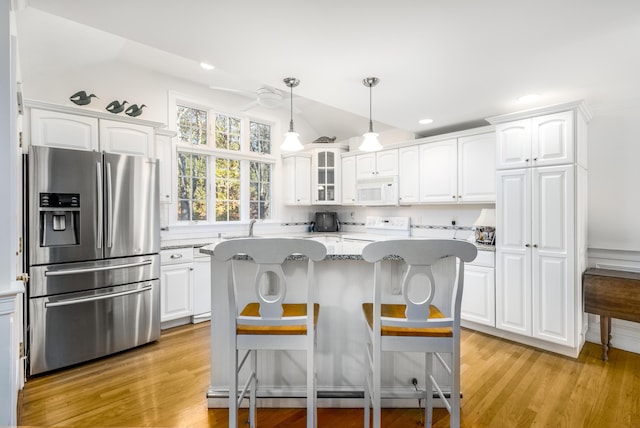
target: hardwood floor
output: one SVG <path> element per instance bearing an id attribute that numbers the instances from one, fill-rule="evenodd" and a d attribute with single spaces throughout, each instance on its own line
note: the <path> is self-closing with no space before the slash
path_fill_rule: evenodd
<path id="1" fill-rule="evenodd" d="M 541 426 L 564 427 L 640 427 L 640 355 L 614 349 L 610 350 L 608 363 L 602 362 L 600 345 L 587 343 L 578 359 L 574 360 L 464 329 L 462 339 L 462 427 L 518 427 Z M 160 341 L 107 358 L 28 380 L 22 395 L 19 422 L 21 426 L 60 426 L 91 427 L 100 426 L 223 427 L 227 427 L 227 411 L 223 409 L 207 409 L 205 393 L 209 382 L 209 323 L 203 323 L 164 331 Z M 258 409 L 258 424 L 261 428 L 305 426 L 305 409 Z M 318 427 L 362 427 L 362 409 L 322 409 L 318 409 Z M 383 427 L 403 428 L 420 426 L 422 413 L 416 409 L 383 409 Z M 449 419 L 446 409 L 436 409 L 434 416 L 434 427 L 449 427 Z"/>

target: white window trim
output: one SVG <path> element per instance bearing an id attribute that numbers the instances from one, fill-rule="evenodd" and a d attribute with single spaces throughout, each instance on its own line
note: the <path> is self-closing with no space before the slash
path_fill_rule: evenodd
<path id="1" fill-rule="evenodd" d="M 223 108 L 205 100 L 173 91 L 168 92 L 168 119 L 169 129 L 178 132 L 176 123 L 177 105 L 182 104 L 207 111 L 210 119 L 212 113 L 218 113 L 242 119 L 241 138 L 241 152 L 215 148 L 209 140 L 207 146 L 199 146 L 177 141 L 174 144 L 173 156 L 177 157 L 179 151 L 210 156 L 207 170 L 208 194 L 207 204 L 210 215 L 210 219 L 206 221 L 178 221 L 177 216 L 178 197 L 177 192 L 177 167 L 172 172 L 172 178 L 174 198 L 169 208 L 169 226 L 182 228 L 224 225 L 241 225 L 249 222 L 250 209 L 249 196 L 250 189 L 248 169 L 250 161 L 268 163 L 272 165 L 271 186 L 271 218 L 265 222 L 274 222 L 277 216 L 276 208 L 280 192 L 274 191 L 281 182 L 276 177 L 278 155 L 279 151 L 273 137 L 280 134 L 280 122 L 278 118 L 230 112 L 228 108 Z M 215 221 L 215 177 L 214 170 L 216 158 L 241 160 L 241 185 L 240 190 L 242 206 L 239 221 Z M 270 154 L 265 154 L 249 151 L 249 139 L 244 137 L 249 136 L 249 124 L 251 120 L 271 126 L 272 145 Z M 213 121 L 208 120 L 208 136 L 213 135 L 215 130 Z"/>

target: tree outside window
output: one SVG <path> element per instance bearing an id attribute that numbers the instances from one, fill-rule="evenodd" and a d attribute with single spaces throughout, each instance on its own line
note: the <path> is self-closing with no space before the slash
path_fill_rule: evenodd
<path id="1" fill-rule="evenodd" d="M 179 152 L 177 158 L 178 162 L 178 220 L 183 221 L 198 221 L 207 220 L 207 156 Z"/>
<path id="2" fill-rule="evenodd" d="M 241 147 L 240 140 L 241 142 L 241 120 L 233 117 L 220 114 L 216 114 L 215 127 L 215 136 L 216 148 L 236 151 L 240 151 Z"/>
<path id="3" fill-rule="evenodd" d="M 270 209 L 271 195 L 271 165 L 266 163 L 258 162 L 250 162 L 250 219 L 266 219 L 271 217 Z"/>
<path id="4" fill-rule="evenodd" d="M 216 158 L 216 176 L 215 180 L 216 194 L 216 221 L 240 221 L 240 160 Z"/>
<path id="5" fill-rule="evenodd" d="M 178 135 L 181 141 L 197 145 L 207 145 L 207 112 L 203 110 L 177 105 L 177 121 Z"/>
<path id="6" fill-rule="evenodd" d="M 253 152 L 269 154 L 271 153 L 271 126 L 269 125 L 251 121 L 249 126 L 250 134 L 250 150 Z"/>

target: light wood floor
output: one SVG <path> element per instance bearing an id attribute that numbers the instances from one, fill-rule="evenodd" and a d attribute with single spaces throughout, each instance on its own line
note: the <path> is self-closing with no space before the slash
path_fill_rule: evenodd
<path id="1" fill-rule="evenodd" d="M 465 329 L 462 338 L 462 427 L 520 427 L 539 426 L 562 427 L 640 427 L 640 355 L 612 349 L 607 364 L 600 360 L 600 346 L 587 343 L 578 359 L 574 360 L 470 331 Z M 160 341 L 115 356 L 28 380 L 21 401 L 19 424 L 23 426 L 59 426 L 92 427 L 98 426 L 227 427 L 227 411 L 223 409 L 207 409 L 205 394 L 209 380 L 209 323 L 180 327 L 164 332 Z M 304 409 L 258 409 L 258 425 L 263 428 L 280 427 L 303 427 L 306 422 Z M 346 428 L 363 426 L 361 409 L 318 409 L 319 427 Z M 421 413 L 416 409 L 384 409 L 382 426 L 400 428 L 421 426 Z M 449 418 L 446 410 L 436 409 L 433 426 L 449 427 Z"/>

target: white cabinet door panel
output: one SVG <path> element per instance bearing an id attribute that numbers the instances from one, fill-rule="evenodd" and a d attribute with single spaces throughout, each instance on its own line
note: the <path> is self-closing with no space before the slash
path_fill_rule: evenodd
<path id="1" fill-rule="evenodd" d="M 356 157 L 354 156 L 342 157 L 341 179 L 342 183 L 341 193 L 343 205 L 351 205 L 355 204 L 356 192 Z"/>
<path id="2" fill-rule="evenodd" d="M 38 109 L 31 109 L 31 116 L 30 114 L 31 125 L 30 129 L 31 133 L 30 142 L 32 145 L 91 151 L 99 151 L 99 134 L 98 119 L 89 117 Z"/>
<path id="3" fill-rule="evenodd" d="M 376 168 L 377 176 L 393 176 L 398 175 L 398 149 L 394 149 L 390 150 L 384 150 L 376 153 Z"/>
<path id="4" fill-rule="evenodd" d="M 398 152 L 399 176 L 399 200 L 400 204 L 408 204 L 418 202 L 420 197 L 420 185 L 419 150 L 419 145 L 400 148 Z"/>
<path id="5" fill-rule="evenodd" d="M 193 312 L 194 316 L 210 312 L 211 310 L 211 257 L 209 256 L 203 257 L 199 256 L 194 258 L 194 269 L 193 273 L 194 287 Z"/>
<path id="6" fill-rule="evenodd" d="M 573 319 L 570 314 L 575 301 L 574 290 L 574 264 L 574 220 L 575 216 L 574 191 L 574 166 L 566 165 L 540 168 L 534 168 L 532 177 L 534 206 L 532 223 L 533 257 L 533 298 L 534 336 L 565 345 L 574 347 Z"/>
<path id="7" fill-rule="evenodd" d="M 531 151 L 531 119 L 522 120 L 496 125 L 497 146 L 496 155 L 497 155 L 496 164 L 496 169 L 517 168 L 522 168 L 530 165 Z"/>
<path id="8" fill-rule="evenodd" d="M 532 118 L 532 157 L 534 166 L 542 166 L 572 163 L 574 159 L 574 143 L 573 112 L 569 111 Z"/>
<path id="9" fill-rule="evenodd" d="M 420 145 L 420 200 L 423 202 L 457 202 L 457 139 L 440 142 Z"/>
<path id="10" fill-rule="evenodd" d="M 501 233 L 497 239 L 496 254 L 496 327 L 502 329 L 520 334 L 531 335 L 532 329 L 531 289 L 532 285 L 531 274 L 531 169 L 501 170 L 496 174 L 497 186 L 496 222 L 500 227 Z"/>
<path id="11" fill-rule="evenodd" d="M 375 176 L 376 168 L 376 158 L 375 153 L 366 153 L 368 154 L 359 155 L 357 156 L 356 171 L 356 175 L 357 179 L 364 179 L 371 178 Z"/>
<path id="12" fill-rule="evenodd" d="M 289 156 L 283 158 L 283 182 L 284 204 L 289 205 L 311 205 L 311 156 Z"/>
<path id="13" fill-rule="evenodd" d="M 497 253 L 496 310 L 496 327 L 504 330 L 526 335 L 531 335 L 532 331 L 531 318 L 532 314 L 531 297 L 531 275 L 530 250 L 514 252 L 504 250 Z"/>
<path id="14" fill-rule="evenodd" d="M 154 130 L 152 127 L 115 121 L 105 120 L 100 120 L 100 146 L 103 151 L 129 155 L 137 155 L 149 157 L 153 157 L 154 135 Z"/>
<path id="15" fill-rule="evenodd" d="M 495 133 L 487 133 L 473 136 L 458 138 L 458 194 L 459 202 L 496 202 L 495 165 L 496 139 Z"/>
<path id="16" fill-rule="evenodd" d="M 569 268 L 565 257 L 534 255 L 534 263 L 533 280 L 535 284 L 533 288 L 534 292 L 533 299 L 534 327 L 533 336 L 545 340 L 573 347 L 573 335 L 568 333 L 573 330 L 572 320 L 568 313 L 573 301 L 573 296 L 569 294 L 568 280 L 570 276 Z"/>
<path id="17" fill-rule="evenodd" d="M 192 263 L 187 264 L 178 264 L 161 266 L 161 322 L 167 321 L 192 315 Z"/>
<path id="18" fill-rule="evenodd" d="M 461 306 L 461 318 L 470 321 L 494 327 L 495 325 L 495 291 L 494 268 L 465 264 L 463 296 Z"/>

